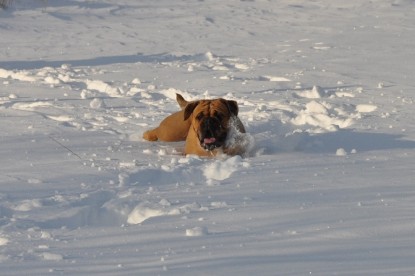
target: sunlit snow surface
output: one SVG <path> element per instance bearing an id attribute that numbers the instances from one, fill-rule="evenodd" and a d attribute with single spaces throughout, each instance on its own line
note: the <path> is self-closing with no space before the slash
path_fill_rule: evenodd
<path id="1" fill-rule="evenodd" d="M 415 169 L 414 80 L 415 56 L 415 2 L 410 0 L 363 1 L 259 1 L 170 1 L 111 1 L 15 1 L 9 9 L 0 12 L 0 275 L 76 274 L 81 275 L 341 275 L 415 275 Z M 239 102 L 239 116 L 249 133 L 237 138 L 246 145 L 246 156 L 207 158 L 182 155 L 184 143 L 150 143 L 141 138 L 144 131 L 157 125 L 167 115 L 180 109 L 174 98 L 178 92 L 188 100 L 222 97 Z"/>

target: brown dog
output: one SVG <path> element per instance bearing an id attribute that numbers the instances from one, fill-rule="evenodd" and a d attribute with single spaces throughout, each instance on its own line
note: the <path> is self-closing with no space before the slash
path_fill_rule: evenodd
<path id="1" fill-rule="evenodd" d="M 229 143 L 229 136 L 232 131 L 236 131 L 241 133 L 245 133 L 245 129 L 242 123 L 237 116 L 239 108 L 236 101 L 226 100 L 221 98 L 209 100 L 202 100 L 187 102 L 180 94 L 176 94 L 176 98 L 182 110 L 171 115 L 165 118 L 157 128 L 148 131 L 143 134 L 144 139 L 150 141 L 156 141 L 158 140 L 168 142 L 185 141 L 185 154 L 193 154 L 201 156 L 214 156 L 221 152 L 230 155 L 235 155 L 242 154 L 245 149 L 236 143 L 233 145 Z"/>

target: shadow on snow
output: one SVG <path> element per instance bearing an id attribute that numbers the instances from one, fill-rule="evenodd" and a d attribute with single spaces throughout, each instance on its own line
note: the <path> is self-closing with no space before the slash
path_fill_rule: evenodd
<path id="1" fill-rule="evenodd" d="M 25 70 L 38 69 L 46 67 L 59 67 L 63 64 L 69 64 L 74 67 L 83 66 L 100 66 L 112 64 L 127 63 L 160 63 L 164 62 L 187 61 L 202 61 L 206 59 L 205 54 L 185 55 L 176 55 L 165 53 L 147 55 L 139 54 L 112 56 L 95 57 L 90 59 L 68 60 L 48 61 L 44 60 L 30 61 L 8 61 L 4 62 L 0 61 L 0 67 L 9 70 L 15 69 L 16 70 Z"/>

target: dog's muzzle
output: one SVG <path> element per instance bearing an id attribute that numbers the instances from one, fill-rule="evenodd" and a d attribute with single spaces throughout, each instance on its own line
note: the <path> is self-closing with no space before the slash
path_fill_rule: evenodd
<path id="1" fill-rule="evenodd" d="M 221 123 L 218 119 L 211 117 L 209 117 L 202 121 L 200 131 L 200 137 L 199 135 L 201 147 L 202 146 L 206 151 L 211 151 L 222 146 L 226 138 L 226 132 L 224 132 Z"/>

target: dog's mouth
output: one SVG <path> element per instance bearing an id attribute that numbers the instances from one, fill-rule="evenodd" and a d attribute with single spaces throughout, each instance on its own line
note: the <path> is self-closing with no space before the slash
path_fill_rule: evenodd
<path id="1" fill-rule="evenodd" d="M 202 120 L 198 134 L 201 147 L 207 151 L 211 151 L 215 149 L 220 148 L 225 142 L 227 136 L 227 132 L 225 128 L 223 128 L 221 123 L 219 119 L 213 117 L 209 117 Z"/>
<path id="2" fill-rule="evenodd" d="M 201 144 L 202 147 L 207 151 L 211 151 L 217 148 L 221 146 L 217 143 L 217 139 L 213 137 L 209 137 L 211 138 L 204 138 Z"/>
<path id="3" fill-rule="evenodd" d="M 200 144 L 202 148 L 206 151 L 212 151 L 223 146 L 225 143 L 225 142 L 227 135 L 226 133 L 222 133 L 219 135 L 215 135 L 215 137 L 212 135 L 201 135 Z"/>

